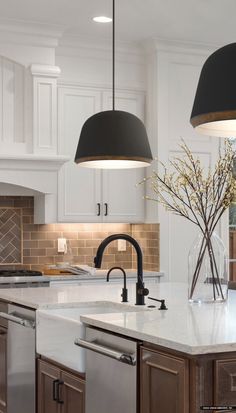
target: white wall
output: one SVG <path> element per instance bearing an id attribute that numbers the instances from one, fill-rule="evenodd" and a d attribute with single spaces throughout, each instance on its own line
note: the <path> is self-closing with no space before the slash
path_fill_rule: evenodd
<path id="1" fill-rule="evenodd" d="M 179 146 L 182 137 L 195 155 L 207 166 L 213 166 L 218 155 L 219 139 L 207 137 L 197 134 L 190 124 L 190 118 L 193 102 L 201 68 L 206 58 L 212 51 L 206 50 L 179 48 L 156 44 L 148 53 L 149 68 L 148 72 L 147 111 L 149 113 L 148 124 L 153 151 L 159 160 L 167 164 L 171 157 L 183 155 Z M 150 202 L 147 212 L 147 220 L 151 222 L 156 219 L 160 222 L 160 258 L 161 270 L 165 272 L 166 278 L 172 281 L 187 281 L 188 273 L 188 253 L 197 233 L 197 229 L 193 224 L 189 224 L 185 219 L 168 212 L 161 205 Z M 219 228 L 220 234 L 227 246 L 228 233 L 227 215 Z M 152 168 L 157 169 L 155 162 L 149 170 L 150 175 Z"/>
<path id="2" fill-rule="evenodd" d="M 105 87 L 111 87 L 112 81 L 112 62 L 110 44 L 99 44 L 84 41 L 84 45 L 78 38 L 77 41 L 67 40 L 62 42 L 56 51 L 56 63 L 61 69 L 61 81 L 63 81 L 85 85 Z M 146 63 L 143 57 L 143 53 L 142 49 L 129 46 L 117 47 L 115 62 L 116 62 L 116 74 L 115 72 L 116 87 L 119 88 L 133 90 L 146 90 Z"/>

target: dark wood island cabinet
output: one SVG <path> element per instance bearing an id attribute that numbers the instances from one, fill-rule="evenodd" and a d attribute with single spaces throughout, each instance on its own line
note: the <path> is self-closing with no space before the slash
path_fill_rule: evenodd
<path id="1" fill-rule="evenodd" d="M 78 376 L 52 364 L 51 362 L 39 359 L 38 362 L 38 383 L 37 400 L 38 409 L 37 413 L 85 413 L 85 381 Z"/>
<path id="2" fill-rule="evenodd" d="M 140 378 L 141 390 L 141 413 L 157 413 L 161 412 L 170 413 L 189 413 L 189 364 L 187 360 L 176 356 L 167 354 L 163 352 L 151 350 L 145 347 L 141 347 L 141 374 Z"/>
<path id="3" fill-rule="evenodd" d="M 138 380 L 140 386 L 138 393 L 139 405 L 138 413 L 201 413 L 200 406 L 219 406 L 236 405 L 236 353 L 219 353 L 213 354 L 191 355 L 150 344 L 145 342 L 140 348 L 139 368 L 140 374 Z M 37 413 L 85 413 L 85 379 L 74 372 L 47 359 L 38 359 L 38 383 L 37 402 L 38 408 Z M 0 335 L 0 349 L 3 342 Z M 3 407 L 0 413 L 6 413 Z M 1 399 L 5 397 L 0 393 Z"/>
<path id="4" fill-rule="evenodd" d="M 146 344 L 141 347 L 140 356 L 140 413 L 201 413 L 200 406 L 229 406 L 236 405 L 236 353 L 223 353 L 200 355 L 192 356 L 152 345 Z"/>

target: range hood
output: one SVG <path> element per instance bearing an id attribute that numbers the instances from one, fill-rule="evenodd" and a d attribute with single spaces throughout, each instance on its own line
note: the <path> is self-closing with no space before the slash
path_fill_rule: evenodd
<path id="1" fill-rule="evenodd" d="M 34 196 L 35 203 L 34 208 L 34 222 L 38 224 L 57 222 L 58 218 L 57 213 L 58 199 L 57 195 L 58 187 L 58 173 L 63 164 L 69 160 L 69 157 L 63 156 L 41 156 L 28 154 L 24 155 L 0 155 L 0 194 L 4 196 Z"/>
<path id="2" fill-rule="evenodd" d="M 57 108 L 57 79 L 60 74 L 60 69 L 56 66 L 37 64 L 26 66 L 0 55 L 1 64 L 0 81 L 1 86 L 0 103 L 1 108 L 0 119 L 0 194 L 7 196 L 19 195 L 34 196 L 35 201 L 34 222 L 40 224 L 58 222 L 57 210 L 58 202 L 58 178 L 60 169 L 69 158 L 60 152 L 57 127 L 58 123 Z"/>

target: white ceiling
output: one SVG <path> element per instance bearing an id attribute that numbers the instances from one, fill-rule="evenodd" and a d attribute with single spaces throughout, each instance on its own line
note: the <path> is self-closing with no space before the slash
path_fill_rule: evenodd
<path id="1" fill-rule="evenodd" d="M 120 41 L 139 42 L 154 37 L 175 40 L 204 43 L 219 45 L 236 41 L 236 27 L 235 23 L 236 9 L 236 0 L 116 0 L 116 9 L 117 37 Z M 0 13 L 1 19 L 12 19 L 63 26 L 67 33 L 93 37 L 109 37 L 111 32 L 111 24 L 105 25 L 93 23 L 92 17 L 98 15 L 111 15 L 111 0 L 0 0 Z"/>

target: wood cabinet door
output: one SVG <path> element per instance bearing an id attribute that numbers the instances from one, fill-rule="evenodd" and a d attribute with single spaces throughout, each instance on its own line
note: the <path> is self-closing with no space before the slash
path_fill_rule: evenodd
<path id="1" fill-rule="evenodd" d="M 38 386 L 37 397 L 38 413 L 60 413 L 60 404 L 54 399 L 56 395 L 55 393 L 56 389 L 56 384 L 60 378 L 60 370 L 52 365 L 41 360 L 38 360 Z"/>
<path id="2" fill-rule="evenodd" d="M 140 401 L 141 406 L 140 413 L 189 413 L 189 374 L 188 361 L 174 356 L 142 348 L 141 351 Z"/>
<path id="3" fill-rule="evenodd" d="M 5 413 L 7 408 L 7 329 L 3 327 L 0 327 L 0 413 Z"/>
<path id="4" fill-rule="evenodd" d="M 62 395 L 61 397 L 63 402 L 62 407 L 62 413 L 85 413 L 85 381 L 81 380 L 73 375 L 62 371 L 61 375 L 61 379 L 63 383 L 62 390 Z"/>

